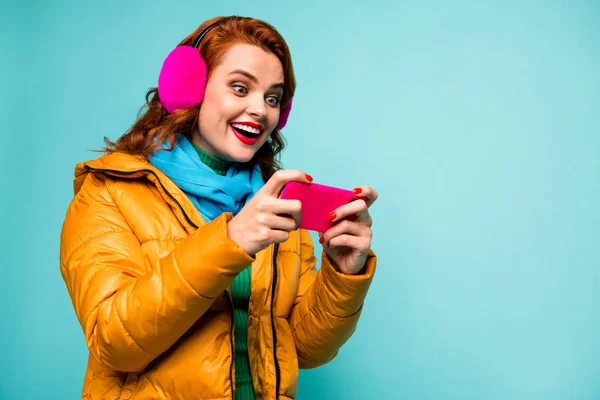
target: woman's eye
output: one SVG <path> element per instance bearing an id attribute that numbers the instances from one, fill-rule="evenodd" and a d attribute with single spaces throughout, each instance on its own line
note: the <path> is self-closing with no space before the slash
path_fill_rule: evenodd
<path id="1" fill-rule="evenodd" d="M 268 97 L 267 100 L 268 103 L 273 106 L 277 106 L 278 105 L 280 101 L 279 98 L 271 96 L 272 97 Z"/>
<path id="2" fill-rule="evenodd" d="M 247 94 L 247 90 L 244 86 L 240 85 L 232 85 L 232 86 L 237 93 L 242 94 Z"/>

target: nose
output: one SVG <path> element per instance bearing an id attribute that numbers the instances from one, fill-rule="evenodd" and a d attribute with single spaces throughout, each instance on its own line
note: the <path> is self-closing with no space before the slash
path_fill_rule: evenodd
<path id="1" fill-rule="evenodd" d="M 257 119 L 262 123 L 266 119 L 268 111 L 263 97 L 257 94 L 253 96 L 248 96 L 249 102 L 247 110 L 248 114 Z"/>

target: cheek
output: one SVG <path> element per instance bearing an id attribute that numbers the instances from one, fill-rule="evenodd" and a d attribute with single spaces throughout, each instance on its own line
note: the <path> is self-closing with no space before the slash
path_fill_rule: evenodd
<path id="1" fill-rule="evenodd" d="M 202 103 L 201 108 L 199 121 L 200 125 L 206 129 L 211 131 L 222 128 L 222 125 L 227 123 L 231 118 L 231 112 L 232 106 L 230 101 L 225 101 L 222 99 L 209 99 L 209 101 Z"/>
<path id="2" fill-rule="evenodd" d="M 245 104 L 243 99 L 234 95 L 226 93 L 221 93 L 220 95 L 215 97 L 215 105 L 216 103 L 215 111 L 217 111 L 221 114 L 222 118 L 229 120 L 238 117 L 245 109 Z"/>
<path id="3" fill-rule="evenodd" d="M 224 119 L 229 119 L 228 115 L 235 106 L 235 96 L 232 96 L 225 92 L 222 88 L 217 87 L 210 85 L 212 86 L 207 86 L 207 90 L 205 94 L 205 97 L 201 106 L 204 110 L 204 116 L 207 121 L 211 121 L 213 124 L 219 122 Z"/>
<path id="4" fill-rule="evenodd" d="M 211 128 L 215 123 L 215 114 L 213 108 L 213 104 L 210 102 L 203 102 L 200 107 L 200 110 L 198 118 L 198 125 L 201 131 L 206 132 L 210 132 Z"/>
<path id="5" fill-rule="evenodd" d="M 280 114 L 280 109 L 278 108 L 271 108 L 269 109 L 268 120 L 268 124 L 274 129 L 278 122 Z"/>

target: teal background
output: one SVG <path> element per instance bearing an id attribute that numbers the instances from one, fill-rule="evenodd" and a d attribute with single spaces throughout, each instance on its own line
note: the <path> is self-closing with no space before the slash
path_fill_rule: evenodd
<path id="1" fill-rule="evenodd" d="M 240 14 L 266 19 L 280 30 L 291 47 L 299 87 L 286 134 L 288 146 L 283 155 L 284 167 L 304 169 L 318 182 L 350 188 L 367 183 L 381 194 L 372 211 L 379 266 L 357 331 L 333 362 L 316 370 L 302 371 L 298 399 L 600 399 L 600 3 L 593 1 L 551 2 L 416 2 L 337 1 L 293 3 L 278 1 L 188 1 L 4 2 L 0 14 L 2 63 L 1 126 L 3 149 L 0 173 L 2 181 L 0 308 L 0 399 L 79 399 L 87 351 L 58 267 L 59 232 L 71 195 L 74 163 L 96 157 L 104 135 L 116 140 L 133 122 L 148 88 L 154 86 L 164 56 L 203 20 L 217 15 Z"/>

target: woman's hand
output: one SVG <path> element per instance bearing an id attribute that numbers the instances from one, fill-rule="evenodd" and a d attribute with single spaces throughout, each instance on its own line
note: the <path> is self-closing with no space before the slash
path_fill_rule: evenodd
<path id="1" fill-rule="evenodd" d="M 297 200 L 287 200 L 278 198 L 280 192 L 287 183 L 293 181 L 308 183 L 312 182 L 312 177 L 298 170 L 280 170 L 275 173 L 237 215 L 229 221 L 227 229 L 229 238 L 235 242 L 248 254 L 252 256 L 272 244 L 287 241 L 290 232 L 297 229 L 301 218 L 301 202 Z"/>
<path id="2" fill-rule="evenodd" d="M 320 242 L 324 246 L 324 250 L 337 268 L 344 274 L 353 275 L 358 273 L 363 269 L 371 246 L 372 232 L 372 220 L 368 209 L 378 198 L 378 193 L 367 185 L 353 189 L 357 200 L 339 207 L 330 214 L 330 220 L 336 224 L 324 233 L 319 232 Z"/>

